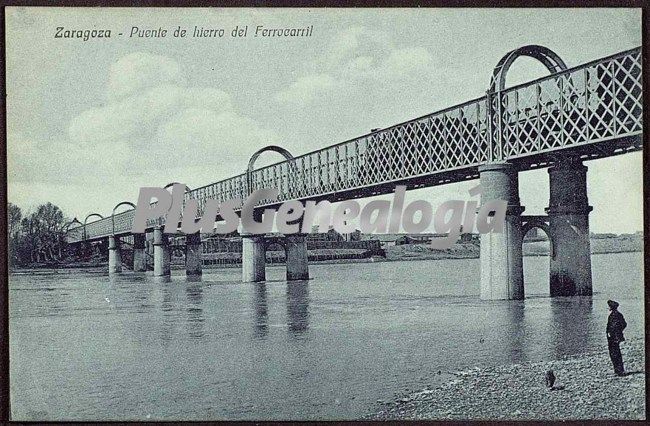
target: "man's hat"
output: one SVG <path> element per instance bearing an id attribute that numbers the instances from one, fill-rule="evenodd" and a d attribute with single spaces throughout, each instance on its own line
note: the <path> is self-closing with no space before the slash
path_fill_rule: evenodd
<path id="1" fill-rule="evenodd" d="M 619 305 L 619 303 L 615 301 L 611 300 L 608 300 L 607 302 L 608 306 L 612 309 L 617 309 L 617 308 Z"/>

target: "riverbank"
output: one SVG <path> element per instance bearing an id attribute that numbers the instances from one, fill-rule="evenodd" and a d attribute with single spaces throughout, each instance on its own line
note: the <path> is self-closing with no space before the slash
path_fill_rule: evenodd
<path id="1" fill-rule="evenodd" d="M 310 250 L 310 260 L 310 264 L 338 264 L 361 263 L 419 260 L 438 260 L 480 258 L 480 245 L 476 242 L 459 243 L 459 242 L 446 249 L 434 249 L 426 244 L 409 244 L 389 246 L 384 249 L 385 257 L 379 256 L 367 256 L 364 250 L 354 249 L 326 249 Z M 592 238 L 590 242 L 592 254 L 599 254 L 633 252 L 643 252 L 643 236 L 619 236 L 607 238 Z M 91 261 L 75 263 L 45 264 L 34 264 L 29 266 L 12 269 L 11 272 L 25 273 L 38 270 L 47 271 L 66 269 L 87 269 L 91 271 L 97 268 L 107 268 L 107 261 Z M 241 267 L 240 253 L 220 253 L 227 262 L 210 264 L 212 259 L 204 259 L 204 269 L 234 268 Z M 549 241 L 534 241 L 523 243 L 523 256 L 549 256 Z M 172 269 L 184 269 L 182 258 L 172 262 Z M 268 261 L 267 266 L 283 265 L 283 262 Z M 215 257 L 214 252 L 208 256 Z"/>
<path id="2" fill-rule="evenodd" d="M 626 234 L 615 236 L 602 236 L 590 239 L 590 248 L 592 254 L 621 253 L 628 252 L 639 252 L 643 251 L 644 240 L 642 235 L 632 234 Z M 532 241 L 530 242 L 525 242 L 523 246 L 523 252 L 525 256 L 545 256 L 549 254 L 549 245 L 548 241 Z"/>
<path id="3" fill-rule="evenodd" d="M 427 260 L 450 259 L 480 258 L 480 244 L 476 241 L 464 243 L 455 243 L 450 248 L 442 250 L 434 249 L 426 244 L 408 244 L 385 247 L 386 260 Z M 591 254 L 599 254 L 634 252 L 643 252 L 643 235 L 621 235 L 604 238 L 590 238 Z M 550 245 L 548 241 L 528 241 L 523 243 L 522 250 L 523 256 L 549 256 Z"/>
<path id="4" fill-rule="evenodd" d="M 527 419 L 551 420 L 588 419 L 645 419 L 645 407 L 644 342 L 638 339 L 625 342 L 621 346 L 626 369 L 630 374 L 624 377 L 618 377 L 614 375 L 607 350 L 568 357 L 554 361 L 507 365 L 481 369 L 477 368 L 453 373 L 454 378 L 440 385 L 406 395 L 397 396 L 396 401 L 380 405 L 366 418 L 383 420 L 466 419 L 520 420 Z M 545 384 L 545 371 L 552 369 L 557 379 L 555 385 L 559 389 L 550 391 Z"/>

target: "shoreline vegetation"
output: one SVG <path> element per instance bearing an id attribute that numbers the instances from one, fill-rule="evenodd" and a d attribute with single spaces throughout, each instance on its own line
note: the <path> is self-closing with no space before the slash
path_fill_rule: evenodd
<path id="1" fill-rule="evenodd" d="M 480 250 L 479 244 L 475 242 L 459 242 L 447 249 L 442 250 L 432 249 L 428 244 L 412 244 L 394 245 L 385 247 L 385 257 L 379 256 L 364 256 L 359 249 L 326 249 L 310 250 L 310 260 L 310 264 L 336 264 L 423 260 L 467 259 L 479 258 Z M 628 252 L 643 252 L 643 235 L 621 235 L 619 236 L 610 236 L 590 239 L 591 249 L 591 254 L 621 253 Z M 11 272 L 27 272 L 31 270 L 74 269 L 86 269 L 90 271 L 107 265 L 107 261 L 94 259 L 90 261 L 69 263 L 34 264 L 12 268 Z M 523 256 L 549 256 L 549 241 L 529 241 L 523 243 Z M 204 269 L 238 268 L 242 265 L 236 262 L 217 264 L 211 264 L 204 259 Z M 172 262 L 172 269 L 182 269 L 183 265 Z M 269 262 L 266 266 L 283 265 L 283 262 Z M 236 253 L 218 253 L 227 257 Z"/>
<path id="2" fill-rule="evenodd" d="M 558 360 L 475 368 L 454 372 L 449 380 L 416 392 L 399 395 L 391 402 L 378 402 L 366 419 L 381 420 L 459 420 L 463 419 L 484 420 L 561 420 L 606 419 L 635 420 L 646 419 L 645 406 L 644 341 L 640 339 L 631 339 L 621 345 L 627 375 L 621 378 L 614 375 L 605 342 L 603 350 L 564 357 Z M 556 376 L 555 389 L 551 390 L 545 385 L 545 372 L 551 368 Z"/>

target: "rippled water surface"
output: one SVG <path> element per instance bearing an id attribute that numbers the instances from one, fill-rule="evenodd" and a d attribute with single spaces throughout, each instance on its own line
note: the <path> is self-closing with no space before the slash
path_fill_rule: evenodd
<path id="1" fill-rule="evenodd" d="M 617 299 L 628 322 L 627 337 L 643 336 L 643 258 L 641 253 L 593 255 L 594 298 L 549 299 L 547 257 L 525 258 L 526 301 L 479 302 L 479 263 L 478 259 L 326 265 L 311 265 L 311 281 L 286 283 L 282 267 L 268 268 L 266 284 L 242 284 L 238 269 L 206 270 L 200 282 L 188 282 L 182 271 L 174 271 L 170 282 L 156 282 L 151 275 L 126 274 L 112 279 L 107 274 L 70 272 L 11 275 L 10 280 L 10 332 L 12 416 L 17 420 L 106 419 L 270 419 L 357 418 L 370 411 L 378 399 L 390 400 L 394 393 L 433 384 L 442 373 L 475 366 L 553 359 L 561 356 L 605 347 L 606 299 Z"/>

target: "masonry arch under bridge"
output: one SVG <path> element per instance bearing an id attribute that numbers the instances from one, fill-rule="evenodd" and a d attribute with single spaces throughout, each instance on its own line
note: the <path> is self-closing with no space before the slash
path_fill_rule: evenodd
<path id="1" fill-rule="evenodd" d="M 551 259 L 554 259 L 555 255 L 554 239 L 550 229 L 548 216 L 528 216 L 522 216 L 522 227 L 521 231 L 522 241 L 522 266 L 524 274 L 524 290 L 525 294 L 531 294 L 532 291 L 539 292 L 538 281 L 538 274 L 540 273 L 535 264 L 542 262 L 544 268 L 548 271 Z M 546 272 L 541 294 L 546 295 L 550 295 L 550 281 Z M 525 255 L 528 250 L 528 256 Z M 533 273 L 536 274 L 531 278 Z"/>

